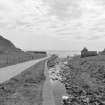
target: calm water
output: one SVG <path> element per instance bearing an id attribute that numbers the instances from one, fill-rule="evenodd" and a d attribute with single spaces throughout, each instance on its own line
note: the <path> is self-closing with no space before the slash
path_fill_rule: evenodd
<path id="1" fill-rule="evenodd" d="M 72 50 L 74 51 L 66 51 L 54 50 L 51 51 L 50 49 L 48 52 L 47 50 L 48 55 L 56 54 L 57 55 L 61 57 L 73 56 L 76 55 L 80 54 L 80 51 Z"/>

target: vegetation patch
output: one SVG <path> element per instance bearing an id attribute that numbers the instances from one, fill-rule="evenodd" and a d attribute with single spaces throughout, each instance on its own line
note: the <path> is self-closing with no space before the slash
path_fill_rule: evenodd
<path id="1" fill-rule="evenodd" d="M 71 102 L 71 104 L 69 105 L 105 105 L 105 56 L 101 55 L 100 56 L 90 57 L 83 58 L 77 57 L 77 58 L 75 57 L 70 60 L 66 66 L 68 66 L 68 68 L 66 70 L 64 66 L 61 71 L 60 74 L 62 77 L 62 83 L 64 83 L 68 94 L 69 94 L 70 97 L 69 102 Z"/>

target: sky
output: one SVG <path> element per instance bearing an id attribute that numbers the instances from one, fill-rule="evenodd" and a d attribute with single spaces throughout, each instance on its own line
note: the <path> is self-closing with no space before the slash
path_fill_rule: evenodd
<path id="1" fill-rule="evenodd" d="M 84 47 L 86 47 L 91 50 L 103 50 L 105 47 L 105 0 L 0 0 L 0 34 L 6 38 L 7 38 L 13 42 L 16 46 L 22 49 L 33 50 L 80 50 Z"/>

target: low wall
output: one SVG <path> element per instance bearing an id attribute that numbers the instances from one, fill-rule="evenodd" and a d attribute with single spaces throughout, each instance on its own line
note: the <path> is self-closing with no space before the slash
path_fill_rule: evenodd
<path id="1" fill-rule="evenodd" d="M 0 68 L 3 67 L 16 64 L 19 63 L 31 60 L 36 59 L 42 58 L 48 56 L 45 54 L 41 54 L 37 53 L 39 54 L 35 54 L 24 52 L 19 52 L 15 53 L 10 53 L 4 54 L 0 54 Z"/>

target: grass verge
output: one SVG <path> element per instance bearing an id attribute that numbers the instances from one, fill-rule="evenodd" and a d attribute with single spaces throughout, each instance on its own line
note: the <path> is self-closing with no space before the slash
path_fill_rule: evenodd
<path id="1" fill-rule="evenodd" d="M 1 84 L 0 85 L 0 105 L 42 105 L 42 92 L 43 84 L 45 79 L 44 72 L 45 65 L 45 61 L 42 61 L 37 64 L 29 68 L 20 74 Z"/>

